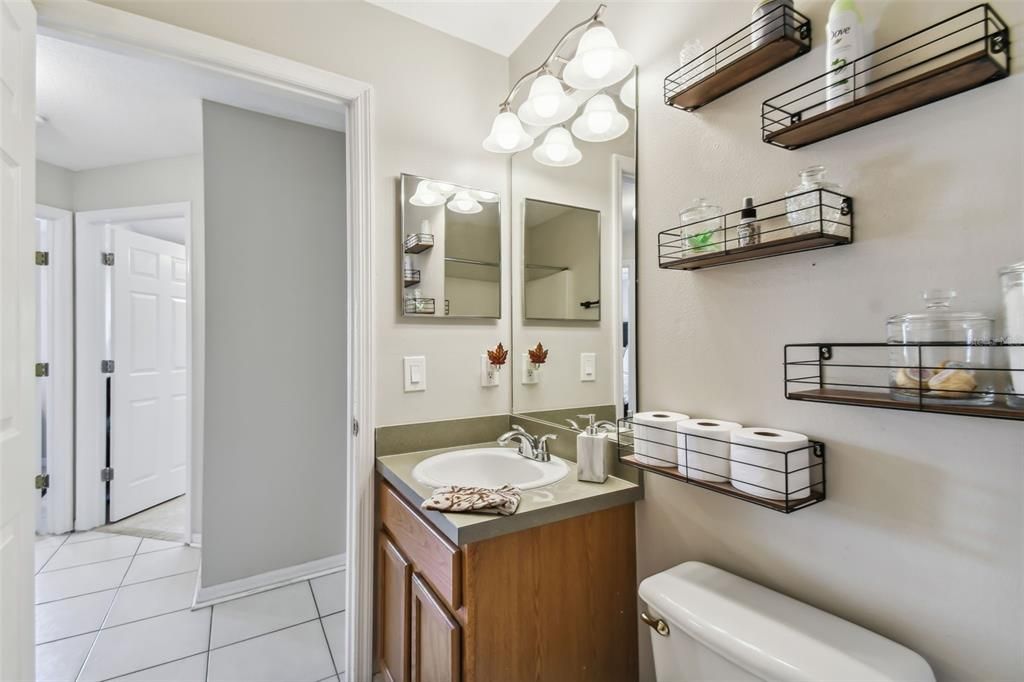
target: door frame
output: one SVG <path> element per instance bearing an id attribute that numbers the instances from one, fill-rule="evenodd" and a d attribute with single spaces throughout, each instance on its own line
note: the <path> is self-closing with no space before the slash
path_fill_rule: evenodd
<path id="1" fill-rule="evenodd" d="M 73 530 L 75 512 L 74 505 L 75 455 L 74 432 L 74 386 L 75 372 L 74 349 L 74 248 L 73 215 L 71 211 L 37 203 L 34 216 L 49 222 L 53 227 L 50 234 L 48 272 L 51 296 L 49 344 L 46 360 L 50 363 L 48 401 L 51 408 L 48 412 L 48 422 L 54 443 L 47 442 L 48 451 L 47 472 L 50 476 L 50 483 L 47 493 L 47 528 L 36 528 L 40 533 L 59 534 Z"/>
<path id="2" fill-rule="evenodd" d="M 186 434 L 188 453 L 186 460 L 186 509 L 185 542 L 192 542 L 192 471 L 196 458 L 201 464 L 202 440 L 194 438 L 193 418 L 195 408 L 201 409 L 201 402 L 197 405 L 193 397 L 194 378 L 193 357 L 195 350 L 193 318 L 193 269 L 191 264 L 193 237 L 192 201 L 135 207 L 84 211 L 75 213 L 76 233 L 75 245 L 76 279 L 75 317 L 76 337 L 76 427 L 76 450 L 75 473 L 76 507 L 75 529 L 83 532 L 106 523 L 106 487 L 97 474 L 105 465 L 106 443 L 105 375 L 99 371 L 101 361 L 113 358 L 112 335 L 112 280 L 110 271 L 101 263 L 100 253 L 112 251 L 111 224 L 167 218 L 183 218 L 186 223 L 186 255 L 188 268 L 186 282 L 187 331 L 188 339 L 186 385 Z"/>
<path id="3" fill-rule="evenodd" d="M 621 188 L 623 176 L 630 175 L 636 179 L 636 162 L 634 158 L 613 153 L 611 167 L 611 189 L 612 205 L 611 226 L 614 236 L 611 242 L 612 269 L 614 273 L 611 300 L 618 326 L 613 335 L 612 350 L 612 370 L 615 374 L 616 406 L 617 417 L 624 418 L 623 399 L 625 388 L 623 384 L 622 335 L 621 325 L 622 321 L 621 271 L 623 247 L 622 234 L 622 208 Z M 634 247 L 634 296 L 632 312 L 629 328 L 629 341 L 634 344 L 634 366 L 630 366 L 630 375 L 633 391 L 630 397 L 632 413 L 636 413 L 638 376 L 637 372 L 638 356 L 635 345 L 635 337 L 637 326 L 636 296 L 635 292 L 637 251 Z"/>
<path id="4" fill-rule="evenodd" d="M 353 424 L 348 441 L 348 501 L 346 537 L 347 559 L 346 585 L 348 614 L 346 672 L 349 679 L 366 680 L 372 676 L 374 460 L 373 441 L 374 412 L 373 389 L 376 371 L 373 359 L 374 331 L 372 288 L 374 194 L 373 187 L 373 87 L 368 84 L 331 72 L 180 27 L 83 0 L 36 0 L 41 33 L 128 54 L 153 56 L 211 69 L 299 96 L 312 97 L 337 106 L 339 111 L 347 113 L 346 136 L 348 272 L 348 364 L 350 371 L 347 419 Z M 203 271 L 204 235 L 197 229 L 189 255 L 190 269 L 195 271 L 192 299 L 194 321 L 201 323 L 205 316 Z M 205 338 L 196 324 L 192 338 L 192 357 L 199 361 L 204 357 Z M 202 372 L 197 372 L 193 407 L 199 406 L 203 390 Z M 202 441 L 201 412 L 193 422 L 193 439 Z"/>

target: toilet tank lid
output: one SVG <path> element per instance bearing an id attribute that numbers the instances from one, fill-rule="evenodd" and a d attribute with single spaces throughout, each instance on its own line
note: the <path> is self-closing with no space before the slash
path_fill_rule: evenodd
<path id="1" fill-rule="evenodd" d="M 670 629 L 677 628 L 733 663 L 762 679 L 816 682 L 824 680 L 934 682 L 934 676 L 926 661 L 910 649 L 859 626 L 745 579 L 700 562 L 687 562 L 645 579 L 638 588 L 641 598 L 669 623 Z"/>

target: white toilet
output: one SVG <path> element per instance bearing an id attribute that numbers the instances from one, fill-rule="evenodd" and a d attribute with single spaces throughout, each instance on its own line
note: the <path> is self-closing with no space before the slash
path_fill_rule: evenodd
<path id="1" fill-rule="evenodd" d="M 688 562 L 647 578 L 640 584 L 639 594 L 649 607 L 642 617 L 650 625 L 657 682 L 709 682 L 782 681 L 819 682 L 839 680 L 850 682 L 934 682 L 934 675 L 927 662 L 912 650 L 854 624 L 742 578 L 700 562 Z"/>

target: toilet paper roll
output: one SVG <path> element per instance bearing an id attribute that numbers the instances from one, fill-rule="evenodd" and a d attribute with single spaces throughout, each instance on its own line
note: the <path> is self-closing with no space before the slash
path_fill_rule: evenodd
<path id="1" fill-rule="evenodd" d="M 731 432 L 743 428 L 739 423 L 711 419 L 690 419 L 677 423 L 678 471 L 689 478 L 715 482 L 723 482 L 729 480 L 730 470 Z"/>
<path id="2" fill-rule="evenodd" d="M 809 456 L 810 452 L 808 437 L 802 434 L 766 427 L 751 427 L 731 431 L 730 476 L 733 487 L 749 494 L 768 499 L 786 499 L 788 493 L 789 500 L 805 498 L 810 494 Z"/>
<path id="3" fill-rule="evenodd" d="M 639 463 L 660 467 L 676 467 L 678 460 L 676 423 L 689 419 L 688 415 L 666 411 L 639 412 L 633 417 L 634 425 L 634 452 Z"/>

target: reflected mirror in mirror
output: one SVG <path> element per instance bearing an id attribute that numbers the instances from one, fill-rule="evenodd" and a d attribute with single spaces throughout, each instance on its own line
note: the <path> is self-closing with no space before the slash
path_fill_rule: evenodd
<path id="1" fill-rule="evenodd" d="M 404 316 L 475 318 L 501 318 L 501 223 L 499 195 L 494 192 L 403 173 L 400 183 L 400 236 L 402 295 L 401 310 Z"/>
<path id="2" fill-rule="evenodd" d="M 523 247 L 524 317 L 529 320 L 600 320 L 600 211 L 527 198 L 524 207 L 524 224 Z"/>

